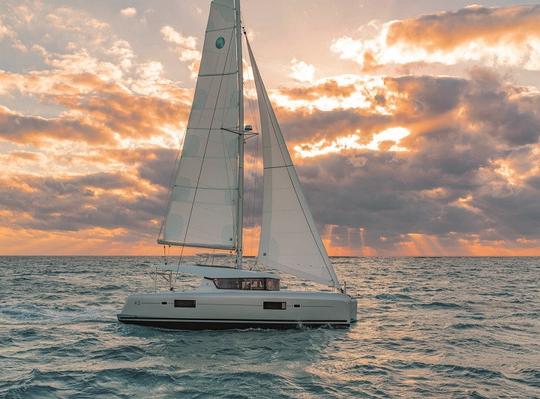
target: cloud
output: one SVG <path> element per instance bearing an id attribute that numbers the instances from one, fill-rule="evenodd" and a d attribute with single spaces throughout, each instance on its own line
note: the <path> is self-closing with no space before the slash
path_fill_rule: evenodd
<path id="1" fill-rule="evenodd" d="M 536 176 L 540 175 L 540 117 L 537 106 L 540 95 L 536 90 L 513 86 L 488 70 L 478 69 L 467 79 L 424 76 L 408 76 L 384 79 L 384 90 L 378 89 L 367 98 L 378 94 L 392 112 L 381 120 L 381 125 L 406 128 L 409 134 L 392 141 L 407 151 L 396 152 L 376 134 L 367 135 L 372 142 L 361 142 L 365 130 L 373 130 L 368 114 L 376 114 L 376 107 L 356 110 L 313 111 L 306 113 L 290 113 L 284 125 L 289 145 L 296 142 L 296 162 L 316 218 L 336 246 L 348 242 L 344 247 L 364 247 L 365 251 L 356 254 L 440 254 L 465 253 L 480 254 L 483 247 L 492 254 L 497 246 L 508 246 L 529 251 L 519 240 L 527 239 L 537 244 L 540 236 L 540 193 Z M 313 138 L 301 133 L 307 131 L 318 132 L 322 127 L 327 133 Z M 348 133 L 356 129 L 360 132 L 356 136 Z"/>
<path id="2" fill-rule="evenodd" d="M 76 119 L 72 118 L 46 118 L 35 116 L 26 116 L 12 111 L 0 105 L 0 138 L 14 142 L 38 144 L 47 139 L 82 140 L 92 143 L 96 143 L 108 140 L 106 132 Z"/>
<path id="3" fill-rule="evenodd" d="M 39 160 L 40 156 L 40 154 L 39 153 L 24 151 L 14 151 L 10 153 L 9 154 L 9 158 L 16 160 L 20 159 L 24 160 L 35 161 Z"/>
<path id="4" fill-rule="evenodd" d="M 189 63 L 188 67 L 192 73 L 192 77 L 196 77 L 198 70 L 201 54 L 198 48 L 197 38 L 192 36 L 184 36 L 168 25 L 162 27 L 160 31 L 163 39 L 167 42 L 174 45 L 173 49 L 178 55 L 180 61 Z"/>
<path id="5" fill-rule="evenodd" d="M 139 181 L 132 175 L 116 173 L 99 173 L 86 175 L 69 177 L 38 177 L 30 175 L 17 175 L 2 179 L 0 186 L 0 202 L 4 211 L 9 211 L 14 218 L 11 223 L 16 227 L 48 231 L 78 230 L 97 227 L 110 229 L 119 228 L 131 230 L 135 233 L 148 234 L 159 228 L 159 219 L 162 214 L 166 192 L 144 184 L 144 181 Z"/>
<path id="6" fill-rule="evenodd" d="M 184 36 L 179 33 L 170 26 L 163 26 L 160 31 L 164 40 L 178 45 L 181 47 L 192 50 L 195 50 L 197 45 L 197 38 L 190 36 Z"/>
<path id="7" fill-rule="evenodd" d="M 332 152 L 337 149 L 366 148 L 378 141 L 377 148 L 384 141 L 382 136 L 374 137 L 387 129 L 403 128 L 413 133 L 399 145 L 414 151 L 417 136 L 427 131 L 449 129 L 462 120 L 467 129 L 474 128 L 481 131 L 490 131 L 492 139 L 511 145 L 524 145 L 537 143 L 540 132 L 538 105 L 539 93 L 533 88 L 517 87 L 503 81 L 499 76 L 488 70 L 478 68 L 471 71 L 469 78 L 422 76 L 409 76 L 378 78 L 358 78 L 346 86 L 332 85 L 332 90 L 326 95 L 325 83 L 315 82 L 311 85 L 277 90 L 278 114 L 289 144 L 293 147 L 297 145 L 305 152 L 309 146 L 325 153 L 325 147 L 333 147 Z"/>
<path id="8" fill-rule="evenodd" d="M 309 86 L 284 87 L 279 89 L 279 93 L 293 100 L 307 100 L 312 101 L 322 97 L 350 97 L 356 90 L 353 84 L 340 85 L 336 80 L 330 79 L 321 82 L 317 82 Z"/>
<path id="9" fill-rule="evenodd" d="M 176 151 L 162 148 L 146 148 L 142 149 L 103 149 L 92 154 L 81 154 L 73 162 L 90 167 L 92 162 L 111 166 L 115 164 L 121 165 L 120 170 L 115 172 L 85 173 L 84 167 L 81 174 L 61 175 L 52 171 L 52 175 L 39 176 L 27 173 L 10 173 L 0 177 L 0 248 L 5 253 L 37 254 L 50 253 L 67 254 L 124 253 L 141 254 L 156 253 L 149 246 L 155 239 L 160 226 L 168 191 L 169 178 L 174 167 Z M 27 158 L 27 154 L 13 154 Z M 59 239 L 63 245 L 57 246 Z"/>
<path id="10" fill-rule="evenodd" d="M 94 144 L 103 144 L 126 139 L 133 140 L 149 139 L 153 137 L 162 137 L 164 132 L 176 131 L 187 116 L 193 90 L 179 87 L 176 83 L 163 77 L 163 66 L 158 62 L 138 63 L 129 43 L 122 40 L 113 40 L 105 54 L 114 57 L 115 62 L 105 62 L 90 55 L 85 49 L 66 54 L 51 53 L 43 49 L 44 57 L 52 69 L 35 70 L 24 73 L 12 73 L 0 70 L 0 93 L 31 98 L 42 104 L 53 105 L 58 109 L 56 116 L 27 115 L 5 107 L 0 108 L 0 138 L 14 142 L 41 145 L 50 139 L 81 141 Z M 167 144 L 176 143 L 172 136 Z M 134 78 L 125 76 L 133 71 Z"/>
<path id="11" fill-rule="evenodd" d="M 312 65 L 296 59 L 292 59 L 291 62 L 291 72 L 289 75 L 294 79 L 300 82 L 310 82 L 314 80 L 315 74 L 315 67 Z"/>
<path id="12" fill-rule="evenodd" d="M 159 86 L 145 86 L 140 83 L 135 87 L 152 95 L 141 95 L 115 84 L 102 81 L 95 75 L 84 73 L 74 75 L 46 73 L 26 75 L 7 75 L 15 78 L 5 90 L 18 88 L 28 94 L 38 94 L 43 100 L 60 105 L 68 110 L 53 118 L 25 115 L 0 106 L 0 138 L 14 142 L 38 145 L 45 143 L 49 139 L 80 141 L 95 144 L 113 143 L 125 139 L 141 139 L 163 136 L 164 129 L 177 127 L 187 117 L 189 92 L 177 89 L 173 87 L 166 99 L 158 96 L 163 89 L 153 94 L 151 89 Z"/>
<path id="13" fill-rule="evenodd" d="M 136 9 L 132 7 L 128 7 L 121 10 L 120 13 L 122 16 L 130 18 L 131 17 L 133 17 L 137 15 L 137 11 Z"/>
<path id="14" fill-rule="evenodd" d="M 536 88 L 516 86 L 487 68 L 475 68 L 466 78 L 428 76 L 366 77 L 336 77 L 297 86 L 281 88 L 272 94 L 278 101 L 277 114 L 317 219 L 332 253 L 374 255 L 411 254 L 535 254 L 539 245 L 540 185 L 536 176 L 540 175 L 540 116 L 538 109 L 540 94 Z M 323 95 L 332 101 L 321 107 L 319 100 Z M 505 212 L 504 206 L 511 206 L 513 211 Z"/>
<path id="15" fill-rule="evenodd" d="M 4 39 L 8 39 L 11 43 L 11 47 L 20 51 L 21 52 L 26 53 L 28 50 L 27 46 L 23 44 L 23 42 L 19 39 L 17 34 L 15 30 L 5 24 L 2 18 L 0 16 L 0 42 L 4 40 Z"/>
<path id="16" fill-rule="evenodd" d="M 342 42 L 339 54 L 359 62 L 376 74 L 345 74 L 315 79 L 315 67 L 297 59 L 291 64 L 297 82 L 269 91 L 316 220 L 332 254 L 384 255 L 415 254 L 529 254 L 540 247 L 540 92 L 534 88 L 516 85 L 487 68 L 470 68 L 459 76 L 410 75 L 397 68 L 388 76 L 385 62 L 406 66 L 411 62 L 478 62 L 502 65 L 504 58 L 490 59 L 490 46 L 519 56 L 513 65 L 528 68 L 534 58 L 524 46 L 534 43 L 536 6 L 493 9 L 477 7 L 383 24 L 373 22 L 365 30 Z M 16 241 L 20 252 L 39 247 L 61 251 L 101 253 L 116 248 L 117 254 L 134 245 L 141 254 L 150 249 L 159 228 L 177 155 L 178 139 L 182 137 L 194 91 L 166 77 L 165 60 L 140 56 L 130 42 L 114 33 L 114 26 L 80 10 L 41 3 L 32 9 L 3 14 L 0 26 L 18 34 L 22 26 L 30 26 L 49 36 L 29 47 L 27 56 L 40 61 L 17 72 L 0 71 L 0 94 L 4 103 L 0 107 L 0 161 L 7 165 L 0 179 L 0 245 L 3 251 Z M 261 176 L 255 172 L 257 141 L 248 140 L 246 166 L 246 225 L 256 237 L 261 208 Z M 195 72 L 200 55 L 197 38 L 183 35 L 167 24 L 159 33 L 171 50 Z M 463 52 L 472 43 L 478 43 L 478 54 Z M 447 28 L 457 33 L 442 42 Z M 70 249 L 57 247 L 59 241 L 69 243 Z M 432 34 L 417 37 L 426 28 Z M 12 40 L 5 32 L 2 40 Z"/>
<path id="17" fill-rule="evenodd" d="M 1 40 L 5 37 L 9 36 L 11 33 L 11 32 L 4 24 L 1 18 L 0 20 L 0 40 Z"/>
<path id="18" fill-rule="evenodd" d="M 65 33 L 70 32 L 92 40 L 90 44 L 97 44 L 106 42 L 107 38 L 107 33 L 110 33 L 110 24 L 92 17 L 90 14 L 84 11 L 75 9 L 71 7 L 64 6 L 50 10 L 45 17 L 46 22 L 51 25 L 57 30 Z"/>
<path id="19" fill-rule="evenodd" d="M 477 5 L 473 5 L 454 12 L 443 12 L 438 14 L 428 15 L 417 18 L 393 22 L 389 26 L 387 37 L 387 43 L 391 46 L 401 43 L 413 43 L 430 51 L 435 51 L 439 49 L 452 50 L 472 41 L 480 39 L 489 44 L 495 45 L 503 41 L 521 44 L 532 38 L 540 39 L 540 5 L 525 5 L 497 8 L 489 8 Z"/>
<path id="20" fill-rule="evenodd" d="M 488 65 L 509 66 L 540 71 L 540 5 L 489 8 L 475 5 L 453 12 L 444 12 L 403 20 L 393 21 L 378 25 L 374 36 L 357 39 L 348 36 L 344 36 L 333 41 L 331 49 L 343 59 L 353 60 L 361 65 L 367 71 L 378 69 L 390 65 L 401 65 L 413 63 L 436 63 L 446 65 L 473 62 Z M 377 25 L 372 22 L 370 27 Z"/>

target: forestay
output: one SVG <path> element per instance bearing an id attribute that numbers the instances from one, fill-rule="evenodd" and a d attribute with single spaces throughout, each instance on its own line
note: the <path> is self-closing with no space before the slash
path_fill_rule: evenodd
<path id="1" fill-rule="evenodd" d="M 171 191 L 170 200 L 158 242 L 164 244 L 230 249 L 235 248 L 236 237 L 238 233 L 237 212 L 238 193 L 239 109 L 237 39 L 234 0 L 214 0 L 211 5 L 199 73 L 182 152 Z"/>
<path id="2" fill-rule="evenodd" d="M 248 48 L 256 86 L 260 116 L 263 151 L 264 174 L 263 179 L 263 215 L 258 259 L 260 263 L 274 269 L 281 270 L 306 279 L 336 287 L 339 286 L 339 281 L 331 264 L 302 191 L 299 180 L 258 69 L 249 42 Z"/>

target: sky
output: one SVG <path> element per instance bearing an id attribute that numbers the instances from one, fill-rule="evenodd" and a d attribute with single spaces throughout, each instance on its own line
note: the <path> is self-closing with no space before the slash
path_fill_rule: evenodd
<path id="1" fill-rule="evenodd" d="M 242 0 L 243 21 L 312 211 L 330 255 L 371 256 L 429 256 L 540 255 L 540 3 L 522 4 L 514 1 L 400 0 L 272 0 Z M 182 141 L 191 104 L 209 6 L 208 0 L 128 1 L 4 1 L 0 3 L 0 163 L 0 255 L 151 255 L 163 253 L 156 240 L 165 209 L 170 177 Z M 247 148 L 248 165 L 254 166 L 247 174 L 245 246 L 252 256 L 257 250 L 261 181 L 255 140 Z M 246 109 L 246 119 L 256 121 L 253 109 Z M 253 82 L 246 81 L 246 94 L 253 90 Z"/>

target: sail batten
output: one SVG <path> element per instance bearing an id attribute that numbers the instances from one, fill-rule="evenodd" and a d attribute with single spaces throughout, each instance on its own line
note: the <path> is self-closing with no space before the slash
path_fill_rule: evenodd
<path id="1" fill-rule="evenodd" d="M 301 188 L 299 180 L 259 71 L 248 41 L 248 49 L 254 76 L 258 100 L 263 144 L 263 214 L 258 259 L 263 265 L 317 282 L 336 287 L 340 285 L 321 239 Z"/>

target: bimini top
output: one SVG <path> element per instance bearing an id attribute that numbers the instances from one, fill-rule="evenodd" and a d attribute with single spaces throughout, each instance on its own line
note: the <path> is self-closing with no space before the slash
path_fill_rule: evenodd
<path id="1" fill-rule="evenodd" d="M 191 263 L 182 263 L 179 267 L 176 265 L 170 265 L 161 267 L 162 270 L 176 272 L 177 270 L 179 274 L 190 275 L 212 278 L 266 278 L 279 279 L 278 275 L 268 272 L 243 270 L 229 267 L 217 266 L 210 266 Z"/>

